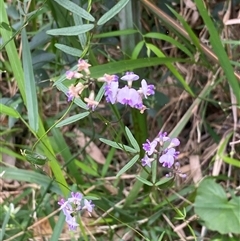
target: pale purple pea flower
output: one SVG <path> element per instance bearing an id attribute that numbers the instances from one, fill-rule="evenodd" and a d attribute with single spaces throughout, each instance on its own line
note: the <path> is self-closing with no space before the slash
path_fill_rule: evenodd
<path id="1" fill-rule="evenodd" d="M 89 200 L 84 199 L 84 205 L 83 209 L 87 209 L 87 210 L 90 214 L 92 212 L 95 205 L 93 204 L 91 200 L 87 201 Z"/>
<path id="2" fill-rule="evenodd" d="M 129 88 L 126 86 L 120 89 L 119 89 L 117 97 L 117 102 L 118 102 L 124 105 L 128 105 L 132 107 L 133 108 L 135 108 L 139 106 L 142 106 L 142 99 L 138 92 L 134 89 L 133 88 Z"/>
<path id="3" fill-rule="evenodd" d="M 79 225 L 76 221 L 76 217 L 74 215 L 73 217 L 70 215 L 66 215 L 66 219 L 64 220 L 67 222 L 69 229 L 70 230 L 75 231 Z"/>
<path id="4" fill-rule="evenodd" d="M 86 71 L 84 72 L 88 75 L 90 75 L 90 72 L 89 67 L 92 66 L 85 61 L 86 60 L 80 59 L 78 61 L 78 66 L 77 64 L 78 68 L 78 71 L 83 71 L 81 70 Z"/>
<path id="5" fill-rule="evenodd" d="M 107 84 L 105 84 L 105 91 L 106 101 L 112 103 L 110 104 L 114 104 L 116 103 L 117 95 L 119 89 L 118 88 L 118 84 L 119 86 L 118 82 L 111 82 Z"/>
<path id="6" fill-rule="evenodd" d="M 145 141 L 147 142 L 142 145 L 143 147 L 143 148 L 149 156 L 153 154 L 158 143 L 156 139 L 154 139 L 151 143 L 148 139 Z"/>
<path id="7" fill-rule="evenodd" d="M 154 95 L 155 93 L 154 88 L 155 90 L 155 86 L 153 85 L 148 85 L 145 79 L 144 78 L 141 82 L 141 89 L 139 90 L 144 96 L 146 98 L 151 95 Z"/>
<path id="8" fill-rule="evenodd" d="M 142 165 L 142 166 L 146 166 L 146 165 L 150 167 L 151 167 L 151 162 L 154 161 L 154 158 L 150 158 L 146 155 L 145 154 L 144 158 L 141 159 Z"/>
<path id="9" fill-rule="evenodd" d="M 104 74 L 104 76 L 97 79 L 99 80 L 97 81 L 110 83 L 113 82 L 117 82 L 119 78 L 117 75 L 112 75 Z"/>
<path id="10" fill-rule="evenodd" d="M 177 151 L 176 153 L 176 150 L 173 148 L 171 148 L 167 150 L 165 154 L 164 154 L 159 158 L 159 162 L 162 163 L 163 167 L 166 167 L 171 168 L 173 166 Z"/>
<path id="11" fill-rule="evenodd" d="M 94 111 L 99 103 L 98 101 L 95 101 L 95 94 L 93 90 L 91 90 L 88 98 L 85 97 L 84 100 L 86 102 L 89 109 L 93 109 L 91 110 Z"/>
<path id="12" fill-rule="evenodd" d="M 80 93 L 81 94 L 85 87 L 82 83 L 79 83 L 75 86 L 72 84 L 69 86 L 67 94 L 68 100 L 68 102 L 73 100 L 75 98 L 79 98 Z"/>
<path id="13" fill-rule="evenodd" d="M 74 78 L 74 74 L 76 74 L 72 71 L 66 71 L 65 75 L 66 73 L 66 78 L 70 80 L 73 78 Z"/>
<path id="14" fill-rule="evenodd" d="M 159 133 L 157 137 L 161 147 L 162 146 L 163 146 L 166 141 L 167 141 L 171 139 L 167 136 L 167 132 L 162 132 L 164 133 L 160 132 Z"/>
<path id="15" fill-rule="evenodd" d="M 68 70 L 67 72 L 66 70 L 66 78 L 70 80 L 74 78 L 79 79 L 83 77 L 83 75 L 82 74 L 75 71 Z"/>
<path id="16" fill-rule="evenodd" d="M 170 143 L 168 147 L 168 148 L 175 147 L 180 145 L 180 142 L 178 138 L 173 138 Z"/>
<path id="17" fill-rule="evenodd" d="M 63 199 L 59 199 L 61 200 L 57 203 L 60 205 L 60 211 L 61 209 L 66 217 L 65 221 L 67 222 L 70 230 L 76 230 L 76 229 L 79 225 L 76 221 L 76 217 L 85 209 L 87 210 L 89 214 L 92 212 L 95 205 L 91 203 L 93 202 L 90 199 L 89 201 L 83 198 L 83 195 L 79 192 L 75 192 L 77 193 L 72 192 L 70 197 L 67 200 Z"/>
<path id="18" fill-rule="evenodd" d="M 139 79 L 139 76 L 137 75 L 133 72 L 126 72 L 124 76 L 121 77 L 121 80 L 130 81 L 135 81 Z"/>

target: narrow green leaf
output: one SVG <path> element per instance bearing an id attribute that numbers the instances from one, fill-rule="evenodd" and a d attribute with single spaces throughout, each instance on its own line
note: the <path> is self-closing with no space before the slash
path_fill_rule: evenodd
<path id="1" fill-rule="evenodd" d="M 66 221 L 66 217 L 63 212 L 60 212 L 60 214 L 58 218 L 57 217 L 57 222 L 55 226 L 54 227 L 53 233 L 51 234 L 51 238 L 48 240 L 51 241 L 60 240 L 60 237 L 62 233 L 63 229 L 65 226 Z"/>
<path id="2" fill-rule="evenodd" d="M 171 11 L 181 23 L 187 32 L 192 41 L 199 51 L 201 53 L 202 53 L 202 49 L 201 49 L 199 40 L 198 38 L 195 34 L 192 29 L 182 16 L 178 13 L 172 8 L 168 6 L 168 7 Z"/>
<path id="3" fill-rule="evenodd" d="M 225 156 L 221 156 L 224 161 L 225 162 L 229 164 L 237 167 L 240 168 L 240 160 L 239 160 Z"/>
<path id="4" fill-rule="evenodd" d="M 81 45 L 82 50 L 86 50 L 85 49 L 87 45 L 88 40 L 87 35 L 87 33 L 82 33 L 78 35 L 78 38 Z M 79 26 L 83 25 L 83 19 L 79 16 L 73 13 L 73 17 L 74 23 L 75 26 Z"/>
<path id="5" fill-rule="evenodd" d="M 102 25 L 106 23 L 106 22 L 112 18 L 117 14 L 126 6 L 129 1 L 130 0 L 120 0 L 116 5 L 107 12 L 98 20 L 97 25 Z"/>
<path id="6" fill-rule="evenodd" d="M 174 177 L 170 177 L 168 178 L 167 176 L 166 178 L 162 178 L 161 180 L 156 183 L 155 182 L 155 186 L 159 186 L 164 184 L 174 179 L 172 178 Z"/>
<path id="7" fill-rule="evenodd" d="M 85 19 L 89 21 L 95 21 L 95 18 L 89 13 L 84 9 L 80 7 L 76 4 L 73 2 L 66 0 L 53 0 L 56 2 L 60 5 L 63 6 L 63 7 L 71 12 L 76 14 Z"/>
<path id="8" fill-rule="evenodd" d="M 99 138 L 100 141 L 108 145 L 117 149 L 123 150 L 131 153 L 136 153 L 136 150 L 132 148 L 121 143 L 119 143 L 109 140 L 103 138 Z"/>
<path id="9" fill-rule="evenodd" d="M 210 36 L 210 41 L 213 49 L 218 58 L 220 64 L 223 69 L 235 95 L 237 100 L 238 105 L 240 105 L 240 85 L 236 78 L 228 56 L 223 47 L 219 35 L 218 30 L 216 29 L 202 0 L 196 0 L 195 2 L 200 13 L 209 32 Z"/>
<path id="10" fill-rule="evenodd" d="M 90 166 L 88 165 L 90 164 L 86 164 L 81 161 L 77 160 L 75 160 L 75 163 L 76 167 L 80 168 L 84 173 L 91 175 L 95 177 L 99 177 L 99 175 L 96 170 L 95 170 Z"/>
<path id="11" fill-rule="evenodd" d="M 28 182 L 32 184 L 34 183 L 39 185 L 45 188 L 49 187 L 49 183 L 52 182 L 52 179 L 45 175 L 38 173 L 35 171 L 25 170 L 17 168 L 15 168 L 1 167 L 1 171 L 5 171 L 4 176 L 4 178 L 8 179 L 12 179 L 18 181 L 23 181 Z M 59 195 L 62 195 L 62 193 L 60 189 L 58 184 L 55 182 L 53 182 L 50 188 L 51 191 Z"/>
<path id="12" fill-rule="evenodd" d="M 95 98 L 96 101 L 99 102 L 100 102 L 105 92 L 105 89 L 103 84 L 102 86 L 98 92 L 97 96 Z"/>
<path id="13" fill-rule="evenodd" d="M 26 31 L 24 28 L 21 33 L 22 37 L 23 48 L 22 55 L 23 68 L 24 72 L 25 84 L 25 93 L 27 93 L 26 98 L 26 104 L 28 112 L 29 125 L 30 125 L 32 129 L 36 132 L 37 131 L 39 127 L 38 118 L 38 106 L 36 88 L 35 80 L 33 70 L 32 59 L 27 36 Z"/>
<path id="14" fill-rule="evenodd" d="M 103 76 L 105 73 L 112 74 L 121 73 L 130 69 L 134 70 L 135 69 L 153 66 L 169 63 L 176 62 L 186 62 L 189 60 L 187 59 L 176 58 L 160 57 L 162 58 L 156 57 L 152 57 L 154 58 L 143 58 L 127 60 L 123 60 L 115 62 L 113 62 L 101 65 L 91 67 L 90 69 L 91 73 L 91 77 L 96 78 Z"/>
<path id="15" fill-rule="evenodd" d="M 59 49 L 65 53 L 66 53 L 73 56 L 80 57 L 82 53 L 82 51 L 78 49 L 62 44 L 57 44 L 59 43 L 55 44 L 55 47 Z"/>
<path id="16" fill-rule="evenodd" d="M 148 33 L 143 36 L 146 38 L 153 38 L 167 41 L 168 42 L 179 48 L 181 50 L 187 55 L 190 57 L 192 57 L 193 56 L 191 52 L 183 45 L 178 41 L 169 36 L 168 36 L 164 34 L 151 32 L 152 33 Z"/>
<path id="17" fill-rule="evenodd" d="M 189 59 L 175 58 L 170 58 L 164 57 L 160 58 L 158 57 L 155 57 L 151 58 L 144 58 L 125 60 L 118 61 L 96 66 L 90 67 L 91 75 L 92 78 L 97 78 L 102 77 L 105 73 L 110 74 L 123 73 L 121 72 L 128 71 L 130 67 L 132 70 L 140 68 L 148 67 L 153 66 L 175 62 L 187 62 L 188 60 Z M 57 85 L 58 88 L 66 94 L 68 90 L 66 86 L 59 84 L 62 82 L 66 79 L 65 75 L 61 75 L 56 81 L 53 86 Z M 70 69 L 72 71 L 76 71 L 77 69 L 77 65 Z"/>
<path id="18" fill-rule="evenodd" d="M 138 161 L 140 156 L 138 155 L 137 155 L 133 157 L 122 169 L 118 172 L 116 177 L 118 177 L 124 173 L 128 170 Z"/>
<path id="19" fill-rule="evenodd" d="M 140 148 L 136 140 L 127 126 L 126 125 L 125 129 L 127 136 L 131 144 L 135 149 L 137 152 L 140 152 Z"/>
<path id="20" fill-rule="evenodd" d="M 137 33 L 140 33 L 137 30 L 133 29 L 123 29 L 125 30 L 110 31 L 110 32 L 95 34 L 94 33 L 93 38 L 105 38 L 118 36 L 129 35 Z"/>
<path id="21" fill-rule="evenodd" d="M 158 241 L 162 241 L 165 234 L 165 231 L 163 231 L 158 240 Z"/>
<path id="22" fill-rule="evenodd" d="M 5 235 L 5 231 L 7 227 L 7 223 L 8 225 L 9 220 L 12 215 L 13 207 L 14 209 L 13 203 L 10 203 L 8 209 L 9 210 L 4 210 L 4 213 L 3 210 L 4 208 L 2 204 L 1 208 L 1 212 L 3 216 L 1 217 L 4 217 L 0 231 L 0 236 L 2 239 Z"/>
<path id="23" fill-rule="evenodd" d="M 83 33 L 87 32 L 94 28 L 94 25 L 92 24 L 82 24 L 84 25 L 68 27 L 56 29 L 54 29 L 46 31 L 47 34 L 52 35 L 71 36 L 76 36 Z"/>
<path id="24" fill-rule="evenodd" d="M 132 53 L 132 58 L 130 59 L 137 59 L 143 47 L 145 42 L 144 41 L 140 41 L 135 47 Z"/>
<path id="25" fill-rule="evenodd" d="M 137 179 L 141 182 L 149 186 L 153 186 L 153 183 L 152 183 L 144 178 L 140 176 L 136 176 Z"/>
<path id="26" fill-rule="evenodd" d="M 13 108 L 5 105 L 1 103 L 0 104 L 0 113 L 2 114 L 6 114 L 4 115 L 10 116 L 15 118 L 19 118 L 20 114 Z"/>
<path id="27" fill-rule="evenodd" d="M 60 127 L 70 124 L 84 118 L 90 114 L 90 112 L 86 111 L 88 112 L 79 113 L 81 114 L 74 115 L 60 122 L 56 125 L 57 128 Z"/>

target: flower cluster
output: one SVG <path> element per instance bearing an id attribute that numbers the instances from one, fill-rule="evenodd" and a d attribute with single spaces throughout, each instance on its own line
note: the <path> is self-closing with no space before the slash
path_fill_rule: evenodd
<path id="1" fill-rule="evenodd" d="M 76 219 L 80 213 L 84 210 L 87 210 L 89 214 L 92 212 L 95 205 L 94 204 L 93 205 L 91 200 L 84 199 L 82 194 L 78 192 L 74 193 L 73 191 L 71 194 L 71 197 L 66 200 L 62 198 L 58 203 L 61 207 L 60 208 L 63 212 L 66 217 L 66 219 L 65 219 L 68 225 L 70 230 L 76 230 L 76 229 L 79 225 L 76 220 Z"/>
<path id="2" fill-rule="evenodd" d="M 154 92 L 155 86 L 151 84 L 147 84 L 146 80 L 142 79 L 141 83 L 141 87 L 137 90 L 132 87 L 132 82 L 138 80 L 139 76 L 132 72 L 126 72 L 126 74 L 120 78 L 121 80 L 126 81 L 128 84 L 121 88 L 119 86 L 119 77 L 116 75 L 110 75 L 106 74 L 102 77 L 98 78 L 98 82 L 99 81 L 105 82 L 105 86 L 104 86 L 106 101 L 112 104 L 118 103 L 129 106 L 133 108 L 139 109 L 142 114 L 146 110 L 146 106 L 143 103 L 143 99 L 149 96 L 154 95 L 155 91 Z M 66 79 L 79 79 L 90 80 L 90 72 L 89 67 L 92 66 L 84 60 L 79 58 L 77 67 L 78 67 L 77 71 L 66 71 Z M 85 84 L 79 82 L 76 84 L 71 84 L 69 88 L 67 93 L 68 101 L 72 101 L 75 98 L 79 98 L 84 89 L 88 87 L 89 83 Z M 95 95 L 94 90 L 91 90 L 88 98 L 84 98 L 84 101 L 88 104 L 89 109 L 95 110 L 95 109 L 99 102 L 95 101 Z"/>
<path id="3" fill-rule="evenodd" d="M 141 82 L 141 87 L 137 90 L 133 88 L 132 87 L 132 82 L 138 80 L 139 76 L 132 72 L 126 72 L 126 74 L 120 78 L 122 79 L 120 80 L 127 81 L 127 85 L 121 88 L 119 88 L 119 83 L 118 79 L 119 79 L 117 75 L 110 75 L 106 74 L 102 77 L 97 80 L 105 82 L 105 93 L 106 101 L 111 103 L 112 104 L 119 103 L 124 105 L 128 105 L 133 108 L 139 109 L 142 114 L 146 108 L 146 107 L 143 103 L 143 99 L 146 98 L 151 95 L 154 95 L 154 89 L 155 89 L 154 85 L 148 85 L 145 79 L 144 78 Z"/>
<path id="4" fill-rule="evenodd" d="M 181 173 L 178 169 L 179 169 L 179 163 L 175 161 L 180 152 L 176 151 L 175 147 L 179 146 L 180 142 L 178 138 L 172 138 L 168 137 L 166 132 L 159 132 L 159 133 L 155 139 L 151 142 L 147 139 L 145 143 L 142 145 L 145 152 L 145 156 L 143 157 L 141 161 L 143 166 L 147 166 L 151 167 L 151 163 L 156 159 L 151 157 L 153 154 L 157 154 L 159 157 L 158 161 L 162 164 L 163 167 L 166 167 L 170 169 L 175 169 L 175 173 L 176 171 L 181 177 L 185 177 L 186 175 Z M 158 145 L 160 146 L 159 150 L 156 149 Z"/>
<path id="5" fill-rule="evenodd" d="M 90 77 L 90 72 L 89 67 L 92 66 L 85 61 L 86 60 L 80 59 L 79 58 L 77 67 L 78 67 L 77 71 L 67 71 L 66 74 L 66 79 L 68 79 L 70 80 L 74 78 L 75 79 L 79 79 L 83 78 L 87 81 Z M 69 86 L 67 94 L 68 100 L 68 102 L 73 100 L 75 98 L 79 98 L 84 89 L 88 87 L 88 84 L 84 84 L 80 82 L 76 84 L 77 85 L 72 84 Z M 91 90 L 88 98 L 84 98 L 85 103 L 86 102 L 89 109 L 95 110 L 96 106 L 99 104 L 96 100 L 95 102 L 95 94 L 93 90 Z M 80 72 L 84 71 L 84 74 Z"/>

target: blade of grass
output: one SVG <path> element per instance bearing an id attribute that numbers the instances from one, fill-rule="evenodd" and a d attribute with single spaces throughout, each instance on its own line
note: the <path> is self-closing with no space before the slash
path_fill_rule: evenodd
<path id="1" fill-rule="evenodd" d="M 29 46 L 27 35 L 25 28 L 24 28 L 21 33 L 22 41 L 22 58 L 24 75 L 24 79 L 25 93 L 27 93 L 26 98 L 26 105 L 27 107 L 29 124 L 31 127 L 35 132 L 37 131 L 39 127 L 38 122 L 38 108 L 37 97 L 35 80 L 33 71 L 33 67 L 30 49 Z"/>
<path id="2" fill-rule="evenodd" d="M 20 114 L 13 108 L 0 103 L 0 113 L 3 114 L 16 118 L 18 118 Z"/>
<path id="3" fill-rule="evenodd" d="M 232 88 L 237 100 L 238 105 L 240 105 L 240 86 L 235 76 L 234 75 L 234 71 L 231 65 L 229 58 L 222 45 L 222 43 L 219 37 L 219 34 L 212 21 L 204 4 L 202 0 L 196 0 L 195 2 L 200 13 L 208 29 L 210 36 L 210 41 L 213 49 L 216 55 L 221 66 L 225 73 L 230 85 Z"/>
<path id="4" fill-rule="evenodd" d="M 51 180 L 48 176 L 33 171 L 20 169 L 16 168 L 6 167 L 1 167 L 1 171 L 5 171 L 3 178 L 16 180 L 19 181 L 23 181 L 37 184 L 45 188 L 47 188 L 50 182 L 52 182 L 52 178 Z M 63 194 L 62 193 L 57 183 L 52 183 L 51 187 L 50 188 L 51 191 L 59 195 Z"/>

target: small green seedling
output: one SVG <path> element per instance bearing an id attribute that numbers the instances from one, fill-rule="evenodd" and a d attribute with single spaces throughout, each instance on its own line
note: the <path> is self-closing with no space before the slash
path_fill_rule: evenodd
<path id="1" fill-rule="evenodd" d="M 24 149 L 25 150 L 20 150 L 21 154 L 26 157 L 26 160 L 32 164 L 35 165 L 42 166 L 48 161 L 46 157 L 42 155 L 32 151 Z"/>

